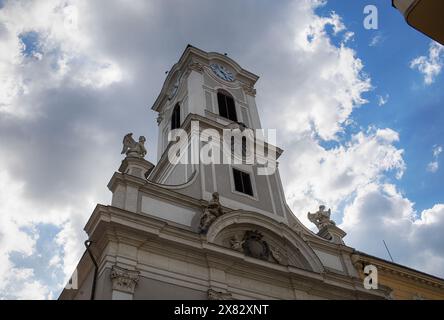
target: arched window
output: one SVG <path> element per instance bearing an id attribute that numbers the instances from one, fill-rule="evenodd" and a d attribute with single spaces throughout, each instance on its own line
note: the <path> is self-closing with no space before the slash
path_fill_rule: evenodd
<path id="1" fill-rule="evenodd" d="M 172 130 L 176 129 L 180 127 L 180 105 L 178 104 L 176 104 L 173 110 L 171 120 L 171 130 Z"/>
<path id="2" fill-rule="evenodd" d="M 218 91 L 217 95 L 219 111 L 219 115 L 235 122 L 237 122 L 237 118 L 234 100 L 232 97 L 227 94 Z"/>

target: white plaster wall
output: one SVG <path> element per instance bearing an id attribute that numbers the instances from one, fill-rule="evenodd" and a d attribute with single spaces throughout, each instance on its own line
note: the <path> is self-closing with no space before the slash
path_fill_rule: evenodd
<path id="1" fill-rule="evenodd" d="M 168 220 L 187 226 L 191 227 L 193 218 L 199 212 L 164 201 L 159 200 L 148 196 L 142 196 L 141 212 L 164 219 Z"/>
<path id="2" fill-rule="evenodd" d="M 340 257 L 337 256 L 326 252 L 314 249 L 314 250 L 316 254 L 319 258 L 324 266 L 341 271 L 344 271 L 343 266 L 341 262 Z"/>

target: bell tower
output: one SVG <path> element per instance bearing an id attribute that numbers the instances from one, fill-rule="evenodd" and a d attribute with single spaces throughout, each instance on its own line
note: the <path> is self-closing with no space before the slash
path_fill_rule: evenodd
<path id="1" fill-rule="evenodd" d="M 158 115 L 158 164 L 147 179 L 163 185 L 179 186 L 174 190 L 210 201 L 212 193 L 218 192 L 221 204 L 232 209 L 254 210 L 282 222 L 288 223 L 295 220 L 287 207 L 277 165 L 277 159 L 283 151 L 272 143 L 268 143 L 265 139 L 275 138 L 274 132 L 262 129 L 255 98 L 256 93 L 255 84 L 260 77 L 242 68 L 237 62 L 227 56 L 219 53 L 204 51 L 188 45 L 178 62 L 172 67 L 152 108 Z M 241 136 L 239 149 L 243 157 L 250 156 L 251 161 L 230 161 L 234 141 L 228 142 L 223 139 L 230 131 L 236 130 Z M 183 134 L 189 138 L 179 146 L 173 133 L 180 129 Z M 217 155 L 215 161 L 202 161 L 202 152 L 205 154 L 210 144 L 212 156 Z M 173 148 L 182 150 L 183 156 L 175 162 L 170 159 Z M 258 147 L 263 148 L 262 157 L 258 156 Z M 264 165 L 273 168 L 265 173 Z M 263 157 L 266 152 L 269 157 Z M 246 153 L 247 146 L 251 147 Z M 214 138 L 216 132 L 219 137 Z"/>

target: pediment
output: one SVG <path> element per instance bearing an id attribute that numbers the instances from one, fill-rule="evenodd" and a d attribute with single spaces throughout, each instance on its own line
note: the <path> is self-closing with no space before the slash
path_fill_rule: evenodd
<path id="1" fill-rule="evenodd" d="M 276 221 L 259 213 L 241 210 L 237 210 L 218 217 L 207 231 L 207 241 L 221 246 L 226 248 L 240 252 L 250 257 L 286 266 L 290 266 L 316 272 L 322 272 L 323 268 L 322 264 L 313 250 L 296 231 L 291 229 L 288 225 Z"/>

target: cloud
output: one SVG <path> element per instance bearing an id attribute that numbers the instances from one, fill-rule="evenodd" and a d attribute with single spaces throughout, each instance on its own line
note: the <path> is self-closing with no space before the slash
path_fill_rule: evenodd
<path id="1" fill-rule="evenodd" d="M 438 170 L 439 166 L 438 162 L 437 161 L 433 161 L 429 163 L 428 163 L 427 167 L 427 171 L 432 172 L 430 173 L 434 173 Z"/>
<path id="2" fill-rule="evenodd" d="M 373 36 L 369 44 L 370 47 L 374 47 L 382 43 L 383 39 L 382 35 L 380 34 L 376 34 L 378 35 Z"/>
<path id="3" fill-rule="evenodd" d="M 413 267 L 432 274 L 443 276 L 444 264 L 444 253 L 442 245 L 444 237 L 441 231 L 444 226 L 444 204 L 437 204 L 430 209 L 425 210 L 418 216 L 411 201 L 406 198 L 391 184 L 379 184 L 371 183 L 357 191 L 357 195 L 353 202 L 344 209 L 344 219 L 340 227 L 348 232 L 347 240 L 349 244 L 353 245 L 366 252 L 390 260 L 382 241 L 386 241 L 395 262 Z"/>
<path id="4" fill-rule="evenodd" d="M 433 149 L 433 157 L 437 158 L 442 152 L 443 150 L 442 146 L 435 145 Z"/>
<path id="5" fill-rule="evenodd" d="M 285 150 L 281 164 L 287 197 L 295 213 L 306 224 L 306 211 L 315 209 L 321 201 L 334 208 L 333 216 L 340 222 L 342 209 L 356 202 L 359 191 L 373 184 L 377 190 L 386 183 L 386 173 L 393 173 L 400 179 L 406 167 L 402 157 L 404 151 L 396 146 L 400 138 L 397 132 L 388 128 L 360 128 L 352 118 L 353 111 L 367 103 L 364 95 L 372 89 L 371 79 L 357 53 L 347 45 L 353 33 L 334 11 L 321 17 L 316 11 L 325 1 L 283 1 L 279 6 L 249 1 L 226 1 L 223 6 L 213 2 L 199 0 L 185 5 L 162 0 L 132 1 L 123 6 L 121 1 L 49 1 L 6 2 L 0 13 L 0 169 L 0 297 L 19 298 L 56 298 L 84 250 L 83 243 L 86 236 L 82 230 L 96 203 L 109 203 L 110 195 L 106 188 L 107 182 L 120 163 L 120 145 L 123 135 L 130 131 L 148 138 L 148 159 L 155 163 L 157 130 L 154 114 L 148 111 L 164 81 L 165 73 L 178 58 L 188 42 L 207 51 L 226 52 L 246 69 L 259 74 L 257 102 L 264 127 L 278 128 L 278 142 Z M 420 268 L 426 264 L 425 258 L 408 260 Z M 350 235 L 356 233 L 351 225 L 346 228 Z M 427 213 L 426 217 L 434 220 L 437 214 Z M 374 237 L 355 243 L 361 246 Z M 418 232 L 416 238 L 426 237 L 423 232 Z"/>
<path id="6" fill-rule="evenodd" d="M 437 76 L 440 74 L 444 63 L 444 47 L 436 42 L 432 41 L 429 46 L 428 56 L 420 56 L 414 59 L 410 63 L 410 69 L 417 69 L 424 77 L 424 84 L 428 85 L 432 84 Z"/>
<path id="7" fill-rule="evenodd" d="M 385 96 L 377 95 L 378 101 L 378 106 L 382 106 L 386 104 L 387 103 L 389 99 L 389 95 L 387 93 Z"/>
<path id="8" fill-rule="evenodd" d="M 435 145 L 433 148 L 432 152 L 433 156 L 433 160 L 427 164 L 427 171 L 434 173 L 438 171 L 439 167 L 439 161 L 438 163 L 439 156 L 443 150 L 442 146 Z"/>
<path id="9" fill-rule="evenodd" d="M 337 215 L 347 202 L 351 201 L 359 189 L 371 183 L 379 183 L 387 171 L 393 171 L 400 179 L 405 169 L 405 164 L 402 158 L 403 150 L 398 149 L 392 145 L 400 139 L 397 133 L 390 129 L 379 129 L 371 128 L 366 132 L 360 132 L 352 136 L 349 142 L 344 145 L 329 149 L 321 147 L 318 142 L 308 137 L 293 144 L 290 148 L 298 151 L 291 154 L 284 169 L 289 178 L 286 184 L 287 197 L 293 209 L 302 221 L 310 225 L 307 220 L 306 213 L 313 210 L 320 203 L 324 203 L 331 207 L 336 219 L 341 219 Z"/>

